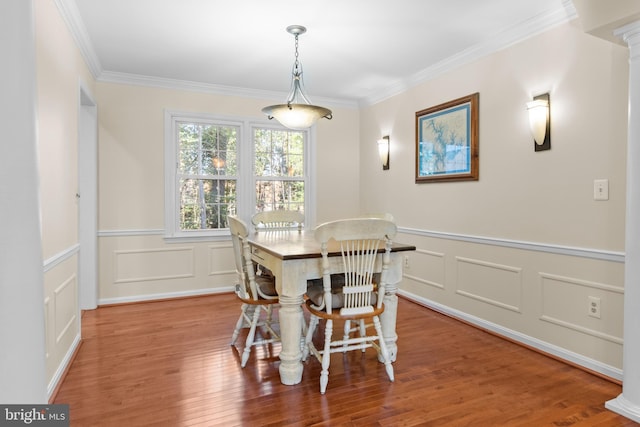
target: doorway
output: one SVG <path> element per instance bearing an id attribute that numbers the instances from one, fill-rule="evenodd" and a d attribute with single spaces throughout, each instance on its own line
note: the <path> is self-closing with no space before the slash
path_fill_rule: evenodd
<path id="1" fill-rule="evenodd" d="M 96 309 L 98 300 L 97 225 L 97 172 L 98 168 L 97 155 L 97 106 L 87 89 L 81 85 L 79 101 L 78 136 L 78 226 L 79 255 L 78 259 L 79 297 L 79 306 L 80 310 Z"/>

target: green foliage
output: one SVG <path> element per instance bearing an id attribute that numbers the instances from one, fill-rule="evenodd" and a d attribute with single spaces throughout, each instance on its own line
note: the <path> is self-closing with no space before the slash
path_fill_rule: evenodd
<path id="1" fill-rule="evenodd" d="M 190 123 L 184 122 L 179 124 L 178 171 L 180 206 L 179 218 L 181 230 L 221 229 L 227 227 L 227 215 L 236 210 L 237 197 L 236 186 L 238 178 L 238 128 L 234 126 L 226 126 L 203 123 Z M 305 141 L 303 132 L 267 129 L 256 129 L 254 135 L 254 157 L 253 172 L 255 179 L 256 203 L 256 211 L 284 209 L 304 211 L 304 178 L 305 170 L 304 159 Z"/>
<path id="2" fill-rule="evenodd" d="M 254 140 L 255 153 L 254 162 L 254 167 L 256 178 L 256 211 L 286 209 L 304 211 L 304 134 L 300 132 L 265 129 L 260 129 L 255 131 Z"/>
<path id="3" fill-rule="evenodd" d="M 180 176 L 180 229 L 185 230 L 212 229 L 224 228 L 227 226 L 226 217 L 231 208 L 235 206 L 236 200 L 237 147 L 237 128 L 194 123 L 181 123 L 179 133 L 179 159 L 178 172 Z"/>

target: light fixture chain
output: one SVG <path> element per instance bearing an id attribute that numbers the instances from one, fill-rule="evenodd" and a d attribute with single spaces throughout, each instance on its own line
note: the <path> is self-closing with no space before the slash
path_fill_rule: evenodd
<path id="1" fill-rule="evenodd" d="M 295 57 L 294 68 L 296 71 L 297 72 L 299 71 L 298 46 L 299 45 L 298 40 L 298 34 L 295 34 Z"/>

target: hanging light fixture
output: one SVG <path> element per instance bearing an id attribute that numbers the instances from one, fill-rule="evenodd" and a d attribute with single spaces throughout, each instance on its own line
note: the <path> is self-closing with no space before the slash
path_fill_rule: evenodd
<path id="1" fill-rule="evenodd" d="M 295 60 L 292 71 L 292 79 L 291 88 L 285 104 L 272 105 L 261 109 L 270 119 L 274 118 L 283 125 L 288 128 L 299 130 L 308 128 L 314 124 L 318 119 L 323 118 L 332 119 L 332 111 L 323 107 L 312 105 L 308 98 L 304 93 L 303 75 L 302 66 L 298 58 L 298 36 L 306 32 L 306 27 L 298 25 L 291 25 L 286 28 L 286 31 L 295 36 Z"/>

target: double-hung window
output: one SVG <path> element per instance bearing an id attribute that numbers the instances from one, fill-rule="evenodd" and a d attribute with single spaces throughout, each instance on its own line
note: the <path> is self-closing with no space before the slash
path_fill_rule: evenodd
<path id="1" fill-rule="evenodd" d="M 169 239 L 207 239 L 228 236 L 227 214 L 236 214 L 248 221 L 255 212 L 283 209 L 295 210 L 305 213 L 307 224 L 313 219 L 309 217 L 314 193 L 310 178 L 312 174 L 310 132 L 290 130 L 271 123 L 260 123 L 242 118 L 221 117 L 194 113 L 166 111 L 165 116 L 165 237 Z"/>
<path id="2" fill-rule="evenodd" d="M 237 126 L 206 123 L 178 122 L 178 141 L 179 147 L 176 176 L 180 201 L 178 219 L 180 229 L 184 231 L 199 230 L 214 230 L 226 227 L 226 215 L 235 208 L 237 175 L 237 140 L 239 132 Z"/>
<path id="3" fill-rule="evenodd" d="M 256 212 L 276 210 L 292 210 L 304 212 L 305 198 L 305 179 L 304 175 L 305 157 L 305 132 L 264 128 L 253 128 L 255 194 L 256 198 L 255 208 Z"/>

